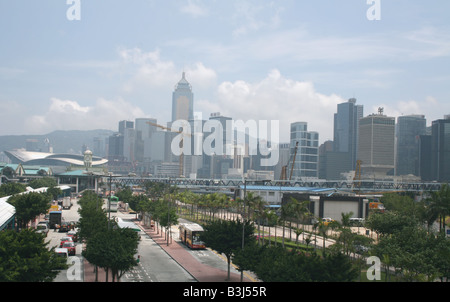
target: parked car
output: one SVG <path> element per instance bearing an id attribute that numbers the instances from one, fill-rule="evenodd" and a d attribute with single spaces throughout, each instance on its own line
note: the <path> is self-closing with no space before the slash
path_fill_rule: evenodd
<path id="1" fill-rule="evenodd" d="M 65 241 L 62 246 L 62 248 L 66 248 L 68 251 L 68 255 L 71 256 L 75 255 L 76 249 L 75 245 L 73 241 Z"/>
<path id="2" fill-rule="evenodd" d="M 39 223 L 36 227 L 36 233 L 41 233 L 47 235 L 49 230 L 48 226 L 46 225 L 48 224 L 43 224 Z"/>

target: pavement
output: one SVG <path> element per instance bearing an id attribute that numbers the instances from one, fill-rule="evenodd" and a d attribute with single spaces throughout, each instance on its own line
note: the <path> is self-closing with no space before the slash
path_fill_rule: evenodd
<path id="1" fill-rule="evenodd" d="M 241 274 L 230 272 L 230 280 L 227 280 L 228 275 L 227 271 L 204 264 L 200 262 L 190 254 L 188 250 L 179 243 L 173 240 L 167 245 L 167 240 L 165 240 L 164 232 L 160 230 L 158 234 L 155 229 L 147 227 L 140 223 L 138 223 L 142 230 L 151 238 L 175 261 L 189 273 L 199 282 L 241 282 Z M 85 260 L 84 261 L 84 282 L 102 282 L 106 282 L 106 271 L 100 268 L 98 271 L 97 281 L 94 266 Z M 244 272 L 243 282 L 257 282 L 257 280 Z M 109 273 L 109 280 L 107 281 L 111 282 L 111 273 Z"/>

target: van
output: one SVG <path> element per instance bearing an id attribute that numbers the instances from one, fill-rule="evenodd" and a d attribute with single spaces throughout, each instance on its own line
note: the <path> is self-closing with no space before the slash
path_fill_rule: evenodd
<path id="1" fill-rule="evenodd" d="M 47 235 L 49 230 L 48 226 L 46 225 L 48 224 L 40 223 L 36 226 L 36 233 L 41 233 Z"/>

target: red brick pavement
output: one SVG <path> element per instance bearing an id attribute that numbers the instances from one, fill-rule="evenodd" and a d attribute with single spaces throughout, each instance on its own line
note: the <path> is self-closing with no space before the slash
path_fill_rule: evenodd
<path id="1" fill-rule="evenodd" d="M 230 272 L 230 280 L 227 280 L 228 272 L 224 270 L 201 263 L 188 252 L 184 246 L 177 242 L 172 240 L 168 245 L 164 235 L 161 230 L 159 234 L 152 228 L 148 228 L 141 225 L 139 226 L 179 264 L 195 278 L 198 282 L 240 282 L 241 278 L 240 274 Z M 254 280 L 244 274 L 243 282 L 253 282 Z"/>

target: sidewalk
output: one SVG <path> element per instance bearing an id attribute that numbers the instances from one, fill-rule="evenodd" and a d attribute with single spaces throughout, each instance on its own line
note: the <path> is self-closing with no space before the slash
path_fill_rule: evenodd
<path id="1" fill-rule="evenodd" d="M 188 272 L 199 282 L 241 282 L 241 275 L 236 273 L 230 272 L 230 280 L 227 280 L 228 275 L 227 271 L 212 267 L 201 263 L 190 254 L 188 250 L 177 242 L 173 240 L 168 246 L 164 234 L 160 232 L 159 234 L 153 229 L 145 227 L 141 223 L 137 223 L 145 233 L 151 237 L 166 253 Z M 96 275 L 94 270 L 94 266 L 85 260 L 84 261 L 84 282 L 96 282 L 95 279 Z M 99 269 L 97 282 L 106 282 L 106 273 L 104 269 Z M 243 282 L 255 282 L 255 280 L 244 273 Z M 108 277 L 108 282 L 111 282 L 111 271 Z"/>

